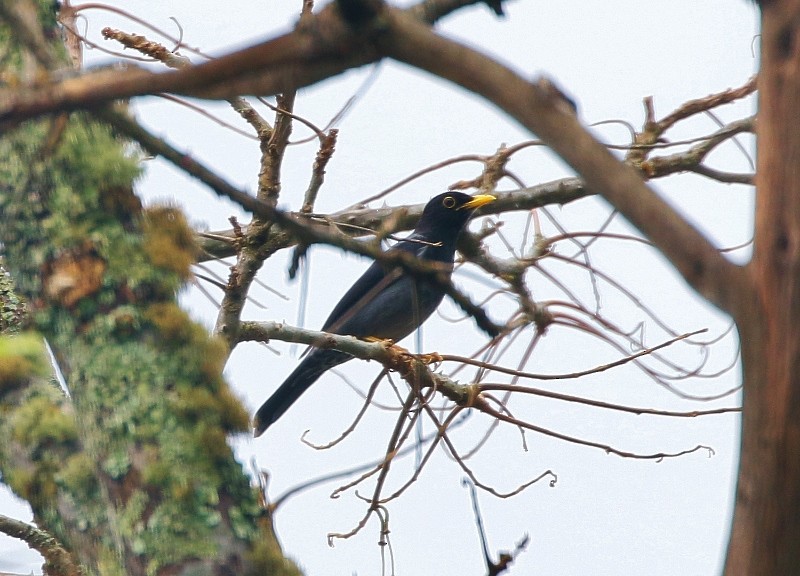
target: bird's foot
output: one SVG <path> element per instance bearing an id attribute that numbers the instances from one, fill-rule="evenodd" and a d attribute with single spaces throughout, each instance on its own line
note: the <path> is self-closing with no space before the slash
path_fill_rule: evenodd
<path id="1" fill-rule="evenodd" d="M 417 358 L 426 365 L 437 364 L 441 363 L 443 360 L 442 356 L 437 352 L 433 352 L 431 353 L 417 355 Z"/>
<path id="2" fill-rule="evenodd" d="M 377 342 L 382 342 L 388 347 L 394 346 L 395 344 L 393 340 L 373 336 L 369 336 L 364 338 L 365 341 L 374 343 Z"/>
<path id="3" fill-rule="evenodd" d="M 400 356 L 407 356 L 419 361 L 426 365 L 437 364 L 443 361 L 442 356 L 437 352 L 422 354 L 413 354 L 407 349 L 394 343 L 394 341 L 390 339 L 384 339 L 376 337 L 368 337 L 364 340 L 371 342 L 382 342 L 387 349 L 391 349 Z"/>

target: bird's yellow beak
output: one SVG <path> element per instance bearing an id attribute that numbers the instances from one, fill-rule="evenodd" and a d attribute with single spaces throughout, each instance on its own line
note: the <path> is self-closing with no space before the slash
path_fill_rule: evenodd
<path id="1" fill-rule="evenodd" d="M 480 207 L 490 203 L 496 200 L 496 196 L 485 194 L 480 194 L 475 196 L 469 201 L 462 205 L 459 209 L 476 209 Z"/>

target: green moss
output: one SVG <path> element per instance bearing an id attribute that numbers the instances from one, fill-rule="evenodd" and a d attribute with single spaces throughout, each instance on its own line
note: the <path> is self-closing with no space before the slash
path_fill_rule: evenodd
<path id="1" fill-rule="evenodd" d="M 71 489 L 85 494 L 91 493 L 96 484 L 96 479 L 94 473 L 95 468 L 92 459 L 84 452 L 79 452 L 70 456 L 59 469 L 56 478 L 58 483 Z"/>
<path id="2" fill-rule="evenodd" d="M 2 265 L 2 257 L 0 257 L 0 335 L 16 333 L 20 328 L 27 314 L 27 307 L 25 303 L 16 293 L 14 289 L 14 284 L 10 276 Z"/>
<path id="3" fill-rule="evenodd" d="M 203 492 L 188 484 L 180 497 L 165 501 L 152 510 L 150 496 L 144 490 L 137 490 L 131 494 L 119 519 L 123 537 L 129 542 L 132 550 L 136 553 L 145 556 L 148 561 L 147 572 L 153 574 L 172 563 L 188 558 L 214 558 L 218 552 L 216 545 L 212 536 L 213 528 L 221 522 L 220 514 L 213 509 L 214 499 L 208 500 Z M 198 522 L 197 509 L 207 511 Z M 186 522 L 187 518 L 192 518 L 194 522 Z"/>
<path id="4" fill-rule="evenodd" d="M 140 169 L 111 132 L 80 114 L 73 114 L 55 153 L 47 159 L 40 153 L 50 122 L 28 123 L 23 131 L 0 135 L 0 212 L 4 215 L 0 238 L 22 295 L 41 295 L 41 270 L 65 251 L 89 245 L 105 265 L 99 287 L 68 306 L 56 301 L 39 301 L 31 320 L 68 362 L 70 388 L 80 434 L 57 389 L 49 393 L 24 394 L 19 405 L 8 407 L 0 422 L 7 446 L 14 442 L 31 454 L 35 465 L 24 470 L 2 470 L 19 494 L 32 498 L 37 515 L 50 528 L 70 521 L 64 532 L 79 530 L 78 543 L 89 534 L 99 542 L 97 550 L 77 550 L 81 555 L 90 555 L 93 570 L 108 575 L 122 574 L 116 550 L 120 544 L 141 554 L 149 573 L 168 572 L 170 564 L 188 558 L 216 559 L 221 541 L 230 542 L 225 523 L 233 522 L 233 535 L 248 539 L 236 545 L 243 547 L 259 536 L 257 520 L 262 514 L 253 491 L 227 443 L 226 432 L 248 429 L 248 414 L 221 377 L 228 350 L 175 304 L 175 294 L 189 274 L 196 252 L 190 227 L 176 208 L 158 207 L 143 212 L 130 188 Z M 60 519 L 61 505 L 80 511 L 80 519 Z M 99 490 L 98 472 L 108 486 Z M 15 364 L 13 374 L 23 371 Z"/>
<path id="5" fill-rule="evenodd" d="M 190 267 L 196 260 L 198 253 L 198 248 L 195 241 L 194 232 L 188 224 L 184 215 L 178 208 L 166 206 L 157 206 L 145 209 L 143 222 L 144 240 L 144 249 L 154 265 L 174 273 L 183 280 L 189 279 L 191 275 Z"/>
<path id="6" fill-rule="evenodd" d="M 51 443 L 63 443 L 75 441 L 78 436 L 74 420 L 71 415 L 66 414 L 58 403 L 45 396 L 39 396 L 29 399 L 12 414 L 12 435 L 15 440 L 27 446 L 39 446 Z"/>
<path id="7" fill-rule="evenodd" d="M 68 175 L 72 198 L 83 198 L 87 204 L 98 206 L 100 192 L 111 189 L 129 189 L 141 172 L 138 162 L 124 151 L 122 143 L 105 124 L 88 121 L 69 122 L 60 142 L 50 160 L 50 170 L 54 173 Z M 96 211 L 84 210 L 80 214 L 92 214 Z"/>
<path id="8" fill-rule="evenodd" d="M 212 376 L 201 371 L 204 349 L 219 350 L 219 346 L 177 306 L 171 303 L 148 307 L 141 315 L 130 311 L 96 320 L 86 332 L 87 346 L 74 341 L 70 350 L 76 366 L 69 380 L 77 402 L 91 405 L 104 439 L 102 453 L 96 456 L 103 470 L 123 484 L 128 484 L 128 474 L 140 475 L 131 483 L 142 487 L 148 500 L 146 508 L 152 515 L 147 522 L 147 530 L 142 533 L 132 525 L 126 528 L 136 545 L 144 547 L 157 566 L 176 560 L 176 550 L 194 550 L 196 554 L 216 554 L 216 540 L 212 529 L 220 522 L 217 493 L 226 492 L 238 501 L 254 503 L 242 517 L 249 517 L 251 525 L 260 512 L 227 443 L 225 431 L 235 426 L 246 429 L 249 416 L 218 374 Z M 167 521 L 177 505 L 182 507 L 180 519 L 186 526 L 168 538 L 168 530 L 182 528 Z M 127 326 L 136 326 L 139 338 L 133 341 L 120 331 L 118 319 L 124 317 Z M 136 517 L 128 509 L 142 504 L 136 501 L 121 503 L 126 518 Z M 152 538 L 147 534 L 157 528 L 160 538 Z M 160 548 L 170 541 L 170 550 Z M 136 455 L 129 453 L 133 444 Z"/>
<path id="9" fill-rule="evenodd" d="M 210 379 L 217 379 L 222 372 L 228 357 L 228 346 L 222 338 L 216 337 L 209 337 L 207 336 L 203 345 L 203 356 L 199 368 L 200 372 Z"/>
<path id="10" fill-rule="evenodd" d="M 274 538 L 270 537 L 264 537 L 256 541 L 250 552 L 248 559 L 250 563 L 250 568 L 245 574 L 245 576 L 260 576 L 268 574 L 272 576 L 302 576 L 301 571 L 290 561 L 284 557 Z"/>
<path id="11" fill-rule="evenodd" d="M 46 353 L 42 337 L 31 333 L 19 334 L 21 335 L 0 336 L 0 392 L 17 387 L 26 380 L 35 376 L 47 376 L 51 369 Z"/>
<path id="12" fill-rule="evenodd" d="M 185 375 L 175 381 L 175 394 L 171 399 L 171 406 L 190 421 L 207 420 L 220 423 L 226 431 L 246 431 L 249 427 L 249 415 L 242 403 L 231 391 L 221 376 L 227 354 L 226 345 L 221 339 L 210 337 L 202 327 L 190 319 L 188 315 L 176 303 L 154 303 L 146 309 L 144 316 L 159 332 L 163 340 L 163 349 L 174 350 L 183 365 L 181 370 Z M 198 371 L 191 379 L 187 378 L 186 369 L 187 364 Z"/>
<path id="13" fill-rule="evenodd" d="M 188 387 L 176 391 L 176 394 L 171 398 L 172 404 L 172 408 L 185 419 L 190 422 L 197 422 L 201 421 L 203 417 L 215 409 L 217 402 L 213 392 L 207 389 L 197 389 Z"/>
<path id="14" fill-rule="evenodd" d="M 139 334 L 140 322 L 138 311 L 134 306 L 120 306 L 104 316 L 110 323 L 108 330 L 117 340 L 125 340 L 131 337 L 135 337 Z"/>
<path id="15" fill-rule="evenodd" d="M 34 492 L 34 488 L 35 470 L 28 468 L 13 468 L 8 470 L 4 471 L 3 478 L 4 483 L 8 485 L 14 493 L 28 500 Z"/>
<path id="16" fill-rule="evenodd" d="M 15 469 L 4 475 L 4 480 L 12 489 L 16 493 L 28 501 L 34 509 L 47 506 L 54 498 L 58 489 L 54 476 L 58 465 L 54 462 L 41 462 L 33 469 Z"/>
<path id="17" fill-rule="evenodd" d="M 63 132 L 53 141 L 47 140 L 57 123 L 50 117 L 0 134 L 0 241 L 19 294 L 37 304 L 30 320 L 64 360 L 72 396 L 68 401 L 45 379 L 35 379 L 5 395 L 0 422 L 0 463 L 5 481 L 33 504 L 37 517 L 95 572 L 110 576 L 123 575 L 120 551 L 133 549 L 150 574 L 169 573 L 170 564 L 188 559 L 215 559 L 237 534 L 255 538 L 254 526 L 261 512 L 247 479 L 227 444 L 226 431 L 246 427 L 247 414 L 221 378 L 227 351 L 173 303 L 197 254 L 191 229 L 178 209 L 162 206 L 143 211 L 131 188 L 140 171 L 129 145 L 85 113 L 72 113 Z M 104 266 L 90 288 L 73 299 L 43 296 L 43 281 L 64 256 L 88 253 Z M 14 342 L 11 350 L 4 339 L 0 356 L 7 378 L 20 379 L 49 367 L 37 344 L 25 339 Z M 26 62 L 7 41 L 13 37 L 0 21 L 5 82 L 12 82 Z M 226 529 L 228 509 L 237 524 L 232 536 Z M 234 549 L 244 549 L 248 542 L 234 542 Z M 43 17 L 52 26 L 52 11 Z M 7 322 L 5 305 L 0 322 Z"/>
<path id="18" fill-rule="evenodd" d="M 159 330 L 166 344 L 171 347 L 181 347 L 194 341 L 198 337 L 195 333 L 198 327 L 190 318 L 187 313 L 174 302 L 161 302 L 150 305 L 145 309 L 144 318 Z M 207 338 L 207 334 L 203 333 L 201 338 Z"/>
<path id="19" fill-rule="evenodd" d="M 131 463 L 130 456 L 124 448 L 120 447 L 106 456 L 101 463 L 103 471 L 107 473 L 110 478 L 118 480 L 122 479 L 127 474 L 131 468 Z"/>
<path id="20" fill-rule="evenodd" d="M 209 426 L 200 429 L 199 438 L 201 445 L 205 448 L 207 456 L 217 461 L 220 461 L 229 458 L 231 455 L 230 448 L 227 443 L 227 438 L 223 429 L 218 426 Z"/>
<path id="21" fill-rule="evenodd" d="M 218 391 L 216 396 L 217 402 L 217 412 L 219 415 L 221 424 L 227 431 L 239 431 L 246 432 L 250 430 L 250 417 L 249 413 L 242 402 L 233 392 L 229 386 L 225 385 Z"/>
<path id="22" fill-rule="evenodd" d="M 119 237 L 123 231 L 119 228 L 114 214 L 103 209 L 102 196 L 110 189 L 116 194 L 121 190 L 127 190 L 132 195 L 131 185 L 141 172 L 137 160 L 125 154 L 120 143 L 107 126 L 95 122 L 81 121 L 70 121 L 58 146 L 48 161 L 47 172 L 52 184 L 48 200 L 49 217 L 43 221 L 43 227 L 57 246 L 69 247 L 79 245 L 89 237 L 102 251 L 108 242 Z"/>
<path id="23" fill-rule="evenodd" d="M 100 550 L 95 573 L 104 576 L 128 576 L 121 565 L 118 550 L 112 547 L 105 547 Z"/>
<path id="24" fill-rule="evenodd" d="M 142 470 L 142 478 L 143 482 L 153 485 L 164 485 L 168 484 L 172 472 L 171 469 L 173 465 L 172 464 L 161 459 L 148 463 Z"/>
<path id="25" fill-rule="evenodd" d="M 138 553 L 142 553 L 146 552 L 146 546 L 144 540 L 140 537 L 145 528 L 145 514 L 150 498 L 143 490 L 137 489 L 128 497 L 124 507 L 121 511 L 119 519 L 120 535 L 129 540 L 132 544 L 133 549 Z"/>

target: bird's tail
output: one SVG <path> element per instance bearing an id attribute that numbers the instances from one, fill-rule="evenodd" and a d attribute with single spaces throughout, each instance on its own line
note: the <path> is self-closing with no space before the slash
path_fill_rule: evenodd
<path id="1" fill-rule="evenodd" d="M 280 386 L 257 411 L 253 419 L 254 437 L 258 437 L 271 425 L 280 418 L 303 393 L 326 371 L 352 358 L 349 354 L 330 349 L 313 349 L 301 362 Z"/>

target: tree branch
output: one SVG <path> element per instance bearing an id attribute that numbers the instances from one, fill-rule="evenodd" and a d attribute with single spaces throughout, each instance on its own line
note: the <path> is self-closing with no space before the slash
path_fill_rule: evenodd
<path id="1" fill-rule="evenodd" d="M 62 111 L 93 108 L 116 99 L 166 92 L 210 99 L 221 99 L 247 94 L 272 95 L 310 85 L 343 72 L 378 60 L 379 56 L 366 40 L 364 33 L 356 33 L 341 17 L 337 5 L 332 3 L 317 14 L 303 15 L 294 31 L 262 43 L 192 67 L 171 72 L 155 73 L 130 65 L 64 78 L 55 79 L 48 83 L 38 82 L 31 86 L 0 91 L 0 127 L 7 129 L 36 116 Z M 429 0 L 413 12 L 415 17 L 423 18 L 430 23 L 459 8 L 473 4 L 477 0 L 452 0 L 448 2 Z M 2 5 L 13 4 L 5 0 Z"/>
<path id="2" fill-rule="evenodd" d="M 494 409 L 481 392 L 482 384 L 462 384 L 444 375 L 432 372 L 424 366 L 441 360 L 442 356 L 437 353 L 419 355 L 413 354 L 387 341 L 368 342 L 352 337 L 302 329 L 275 322 L 243 322 L 240 333 L 240 341 L 254 341 L 267 342 L 271 337 L 287 341 L 307 344 L 322 348 L 334 348 L 365 360 L 376 360 L 388 369 L 394 371 L 420 389 L 432 388 L 460 407 L 474 408 L 495 419 L 545 435 L 572 443 L 600 449 L 627 458 L 660 460 L 703 450 L 713 453 L 711 448 L 701 445 L 671 453 L 662 452 L 652 453 L 641 453 L 621 450 L 602 443 L 571 436 L 518 419 Z M 638 408 L 621 407 L 580 398 L 585 404 L 635 413 L 649 413 L 667 416 L 677 416 L 692 417 L 691 413 L 661 412 Z M 736 409 L 709 410 L 702 414 L 717 414 Z M 490 389 L 502 389 L 511 390 L 512 386 L 489 385 Z M 556 399 L 576 401 L 575 397 L 564 396 Z M 539 391 L 528 390 L 535 395 Z"/>
<path id="3" fill-rule="evenodd" d="M 166 91 L 215 98 L 244 93 L 274 93 L 309 84 L 350 68 L 373 61 L 384 55 L 415 66 L 449 80 L 488 99 L 541 138 L 583 176 L 588 188 L 602 195 L 650 239 L 669 258 L 690 285 L 720 308 L 731 310 L 731 288 L 747 281 L 740 268 L 727 261 L 707 239 L 645 185 L 637 171 L 622 164 L 580 125 L 568 100 L 547 80 L 530 83 L 487 56 L 437 35 L 409 14 L 383 6 L 371 6 L 368 12 L 376 14 L 369 26 L 360 21 L 356 31 L 341 19 L 337 5 L 331 5 L 316 15 L 303 17 L 295 32 L 186 70 L 156 75 L 138 70 L 125 74 L 107 72 L 53 83 L 45 88 L 0 95 L 0 122 L 17 122 L 32 116 L 61 109 L 93 106 L 110 99 Z M 252 210 L 252 199 L 242 204 Z"/>
<path id="4" fill-rule="evenodd" d="M 52 535 L 29 524 L 0 514 L 0 532 L 24 541 L 29 547 L 39 552 L 45 559 L 45 574 L 56 574 L 60 576 L 82 576 L 84 572 L 74 559 Z"/>
<path id="5" fill-rule="evenodd" d="M 378 41 L 381 53 L 446 79 L 482 96 L 500 108 L 543 140 L 582 176 L 588 188 L 603 196 L 660 249 L 692 287 L 721 309 L 731 311 L 735 290 L 748 281 L 743 270 L 725 259 L 709 241 L 646 185 L 638 173 L 618 160 L 580 124 L 571 105 L 551 82 L 544 78 L 532 84 L 487 56 L 451 40 L 441 37 L 401 12 L 387 10 L 386 18 L 391 23 Z"/>
<path id="6" fill-rule="evenodd" d="M 314 221 L 323 224 L 335 224 L 340 231 L 355 237 L 366 236 L 370 231 L 380 229 L 385 235 L 413 229 L 422 214 L 425 203 L 419 204 L 372 208 L 360 207 L 348 209 L 324 216 L 309 215 Z M 569 177 L 516 190 L 504 192 L 493 192 L 497 200 L 481 208 L 481 215 L 494 215 L 514 211 L 525 211 L 554 204 L 563 205 L 585 197 L 593 195 L 579 178 Z M 201 260 L 233 256 L 235 252 L 232 242 L 235 237 L 234 230 L 213 231 L 206 235 L 201 234 L 200 244 L 206 255 Z M 296 239 L 287 236 L 279 226 L 271 230 L 267 241 L 276 241 L 281 234 L 285 243 L 281 248 L 289 247 L 296 244 Z"/>

